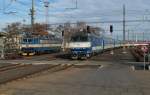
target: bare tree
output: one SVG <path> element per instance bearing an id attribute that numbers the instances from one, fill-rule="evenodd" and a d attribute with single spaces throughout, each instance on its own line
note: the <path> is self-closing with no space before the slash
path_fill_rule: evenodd
<path id="1" fill-rule="evenodd" d="M 5 42 L 5 46 L 6 52 L 14 52 L 12 51 L 17 52 L 18 52 L 19 48 L 19 44 L 20 40 L 19 41 L 19 36 L 21 33 L 21 23 L 17 22 L 15 23 L 13 23 L 9 25 L 5 28 L 4 27 L 4 31 L 8 32 L 7 33 Z"/>

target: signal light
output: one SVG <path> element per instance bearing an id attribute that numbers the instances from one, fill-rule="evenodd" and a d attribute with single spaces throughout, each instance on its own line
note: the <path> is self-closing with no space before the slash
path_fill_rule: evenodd
<path id="1" fill-rule="evenodd" d="M 90 33 L 90 26 L 87 26 L 87 32 Z"/>
<path id="2" fill-rule="evenodd" d="M 110 25 L 110 31 L 112 34 L 113 30 L 113 25 Z"/>
<path id="3" fill-rule="evenodd" d="M 62 32 L 62 36 L 64 36 L 64 29 Z"/>

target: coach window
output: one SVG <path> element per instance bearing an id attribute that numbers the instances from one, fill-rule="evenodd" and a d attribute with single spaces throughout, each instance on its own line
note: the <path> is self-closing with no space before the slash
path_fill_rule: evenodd
<path id="1" fill-rule="evenodd" d="M 23 39 L 23 42 L 27 42 L 27 39 Z"/>
<path id="2" fill-rule="evenodd" d="M 28 39 L 28 43 L 31 43 L 32 41 L 32 39 Z"/>

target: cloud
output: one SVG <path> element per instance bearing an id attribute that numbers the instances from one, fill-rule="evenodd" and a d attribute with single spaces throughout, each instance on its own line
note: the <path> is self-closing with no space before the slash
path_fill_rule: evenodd
<path id="1" fill-rule="evenodd" d="M 84 19 L 85 21 L 86 17 L 88 21 L 90 18 L 94 19 L 92 18 L 98 17 L 105 20 L 106 19 L 113 19 L 117 18 L 116 16 L 121 16 L 122 14 L 122 8 L 123 4 L 127 4 L 126 5 L 127 10 L 143 10 L 149 8 L 148 3 L 150 4 L 150 0 L 149 2 L 146 0 L 147 2 L 142 1 L 144 0 L 93 0 L 78 0 L 78 9 L 74 10 L 65 10 L 66 7 L 67 8 L 73 8 L 75 5 L 75 3 L 73 4 L 72 0 L 59 0 L 53 4 L 52 2 L 52 7 L 53 5 L 55 9 L 50 9 L 53 10 L 51 14 L 53 15 L 62 15 L 59 17 L 65 20 L 64 18 L 68 19 L 68 17 L 73 18 Z M 59 11 L 60 9 L 64 9 L 64 10 Z M 119 17 L 119 19 L 123 19 L 120 17 Z M 58 18 L 57 16 L 55 17 Z"/>
<path id="2" fill-rule="evenodd" d="M 71 9 L 76 7 L 75 0 L 48 0 L 50 1 L 50 5 L 49 14 L 50 14 L 49 21 L 51 23 L 55 23 L 71 21 L 71 22 L 80 21 L 101 21 L 118 20 L 122 20 L 122 7 L 124 3 L 126 6 L 126 19 L 138 19 L 142 20 L 143 19 L 143 15 L 146 15 L 148 19 L 149 17 L 149 15 L 150 11 L 145 9 L 149 9 L 150 1 L 150 0 L 78 0 L 78 8 L 73 10 Z M 0 15 L 1 18 L 5 20 L 4 22 L 14 21 L 14 22 L 22 19 L 26 19 L 28 23 L 30 22 L 30 18 L 28 14 L 29 14 L 29 10 L 31 6 L 31 0 L 17 0 L 26 4 L 13 3 L 13 5 L 9 7 L 9 10 L 15 10 L 17 11 L 19 16 L 16 17 L 12 16 L 8 16 L 1 14 Z M 39 22 L 44 22 L 45 20 L 45 11 L 44 6 L 42 2 L 37 2 L 40 0 L 35 0 L 36 2 L 36 21 Z M 122 23 L 116 24 L 112 23 L 109 23 L 105 24 L 99 24 L 107 30 L 109 29 L 109 25 L 112 24 L 114 25 L 114 29 L 117 30 L 121 30 L 122 28 Z M 127 29 L 131 29 L 135 27 L 138 23 L 125 23 L 128 25 L 136 25 L 133 27 L 131 27 L 127 26 Z M 146 23 L 140 23 L 140 29 L 141 27 L 141 26 L 146 27 L 150 26 Z M 9 18 L 8 20 L 5 18 Z"/>
<path id="3" fill-rule="evenodd" d="M 56 11 L 60 8 L 64 8 L 74 6 L 71 1 L 73 0 L 59 0 L 52 6 L 55 6 L 56 10 L 51 13 L 55 19 L 51 19 L 53 23 L 54 22 L 61 22 L 72 21 L 72 22 L 81 20 L 82 21 L 103 21 L 122 20 L 123 18 L 123 4 L 127 5 L 126 6 L 126 19 L 129 20 L 143 20 L 143 16 L 146 15 L 149 19 L 149 15 L 150 11 L 145 11 L 150 8 L 149 7 L 150 1 L 148 0 L 78 0 L 78 9 L 72 10 Z M 139 32 L 142 32 L 141 28 L 142 26 L 142 29 L 147 29 L 149 25 L 148 23 L 142 22 L 139 22 L 135 23 L 126 23 L 126 30 L 134 30 L 134 31 Z M 118 24 L 111 23 L 108 23 L 104 24 L 100 24 L 100 26 L 101 26 L 106 30 L 109 30 L 109 25 L 114 25 L 114 30 L 121 30 L 119 31 L 115 31 L 115 35 L 122 35 L 122 23 L 116 23 Z M 136 30 L 140 30 L 138 31 L 137 31 Z M 56 18 L 55 16 L 56 14 Z M 106 31 L 108 32 L 110 31 Z M 135 30 L 134 29 L 137 29 Z"/>

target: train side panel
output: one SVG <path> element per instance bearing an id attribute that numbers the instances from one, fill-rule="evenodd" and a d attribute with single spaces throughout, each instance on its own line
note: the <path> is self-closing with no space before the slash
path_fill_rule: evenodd
<path id="1" fill-rule="evenodd" d="M 21 47 L 22 55 L 32 55 L 44 53 L 49 53 L 55 51 L 59 51 L 60 47 L 61 47 L 61 43 L 59 42 L 55 43 L 57 42 L 53 43 L 49 41 L 51 40 L 46 39 L 34 38 L 24 38 L 23 40 L 22 38 Z"/>
<path id="2" fill-rule="evenodd" d="M 92 53 L 97 53 L 103 50 L 103 38 L 101 37 L 96 37 L 92 36 L 91 38 L 92 48 Z"/>

